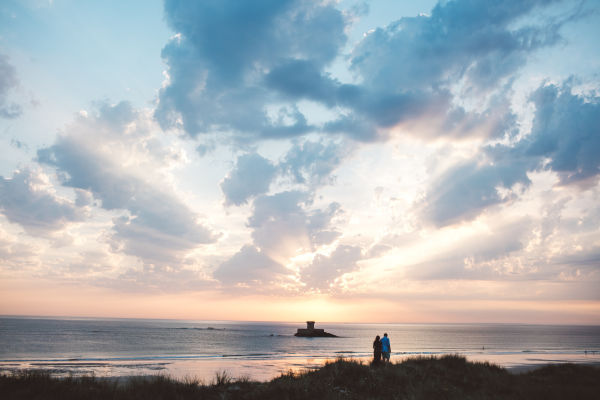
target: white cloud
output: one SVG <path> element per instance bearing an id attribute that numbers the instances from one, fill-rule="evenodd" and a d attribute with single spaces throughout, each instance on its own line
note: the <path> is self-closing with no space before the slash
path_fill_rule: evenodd
<path id="1" fill-rule="evenodd" d="M 246 203 L 249 198 L 268 192 L 270 184 L 274 177 L 277 169 L 266 159 L 255 153 L 249 153 L 238 157 L 235 167 L 220 184 L 222 190 L 226 197 L 226 204 L 240 205 Z"/>
<path id="2" fill-rule="evenodd" d="M 114 249 L 138 257 L 150 264 L 178 264 L 178 260 L 187 252 L 201 245 L 214 242 L 218 235 L 199 222 L 199 215 L 177 197 L 169 181 L 167 172 L 170 165 L 179 155 L 157 142 L 153 126 L 143 114 L 135 110 L 126 102 L 115 105 L 100 104 L 98 115 L 88 118 L 78 118 L 52 146 L 38 150 L 39 162 L 55 167 L 63 185 L 80 190 L 79 201 L 89 201 L 89 194 L 99 201 L 102 209 L 113 211 L 126 211 L 113 220 L 113 232 L 110 239 Z"/>
<path id="3" fill-rule="evenodd" d="M 70 223 L 83 221 L 85 216 L 85 210 L 67 199 L 61 198 L 55 194 L 46 174 L 39 170 L 26 169 L 21 171 L 16 171 L 11 178 L 0 177 L 0 210 L 10 222 L 19 224 L 29 233 L 33 235 L 45 235 L 64 228 Z"/>
<path id="4" fill-rule="evenodd" d="M 317 254 L 310 265 L 301 270 L 301 281 L 307 285 L 308 289 L 317 289 L 321 291 L 326 291 L 334 284 L 336 279 L 347 273 L 358 269 L 357 262 L 363 258 L 361 247 L 345 245 L 339 245 L 330 256 L 326 256 Z"/>
<path id="5" fill-rule="evenodd" d="M 275 261 L 263 252 L 253 246 L 244 246 L 240 251 L 221 264 L 214 274 L 215 278 L 219 279 L 223 283 L 227 285 L 239 284 L 257 286 L 267 285 L 279 282 L 289 273 L 283 266 Z"/>

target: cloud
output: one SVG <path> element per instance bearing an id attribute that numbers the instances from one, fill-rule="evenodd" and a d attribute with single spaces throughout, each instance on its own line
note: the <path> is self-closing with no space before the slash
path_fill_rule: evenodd
<path id="1" fill-rule="evenodd" d="M 294 59 L 287 62 L 272 69 L 265 77 L 266 86 L 271 89 L 281 93 L 289 100 L 306 99 L 318 101 L 330 106 L 334 106 L 337 102 L 336 95 L 340 85 L 339 82 L 331 78 L 320 70 L 320 66 L 314 62 L 306 60 L 298 60 Z"/>
<path id="2" fill-rule="evenodd" d="M 9 221 L 21 225 L 30 235 L 43 236 L 66 227 L 70 223 L 84 221 L 85 211 L 69 200 L 61 198 L 54 193 L 47 177 L 40 171 L 26 169 L 15 171 L 11 179 L 0 176 L 0 210 Z"/>
<path id="3" fill-rule="evenodd" d="M 9 62 L 8 56 L 0 53 L 0 117 L 8 119 L 13 119 L 19 117 L 22 113 L 22 107 L 14 102 L 9 102 L 8 97 L 10 91 L 18 86 L 19 81 L 18 80 L 16 70 Z"/>
<path id="4" fill-rule="evenodd" d="M 305 186 L 311 193 L 318 187 L 324 184 L 333 183 L 334 179 L 332 173 L 352 151 L 353 147 L 345 143 L 307 140 L 303 141 L 294 141 L 292 146 L 283 157 L 279 163 L 273 163 L 269 160 L 256 153 L 247 153 L 239 156 L 234 167 L 219 185 L 225 196 L 225 204 L 238 206 L 246 203 L 251 199 L 259 195 L 267 193 L 271 184 L 277 176 L 290 178 L 292 184 L 300 184 Z"/>
<path id="5" fill-rule="evenodd" d="M 559 88 L 554 85 L 542 85 L 531 94 L 530 100 L 536 108 L 531 131 L 519 141 L 508 145 L 500 144 L 483 148 L 483 161 L 467 161 L 454 166 L 446 171 L 432 183 L 423 201 L 419 206 L 423 215 L 438 226 L 443 226 L 462 221 L 473 219 L 488 207 L 512 200 L 518 193 L 514 193 L 515 185 L 519 184 L 521 190 L 526 189 L 531 183 L 527 173 L 539 170 L 549 170 L 557 173 L 562 184 L 596 181 L 600 172 L 600 160 L 597 156 L 600 151 L 600 98 L 596 96 L 586 96 L 573 93 L 570 85 L 566 84 Z"/>
<path id="6" fill-rule="evenodd" d="M 548 5 L 549 1 L 542 0 L 525 2 L 516 0 L 492 1 L 459 0 L 437 3 L 430 16 L 406 17 L 389 24 L 386 28 L 378 28 L 364 39 L 353 52 L 352 68 L 359 72 L 369 87 L 383 89 L 390 87 L 408 90 L 421 90 L 425 87 L 433 88 L 450 80 L 466 78 L 469 85 L 481 88 L 492 87 L 501 79 L 509 75 L 525 63 L 527 52 L 556 43 L 558 36 L 556 24 L 525 25 L 516 29 L 512 26 L 518 18 L 531 12 L 535 7 Z"/>
<path id="7" fill-rule="evenodd" d="M 229 259 L 221 264 L 214 272 L 214 277 L 226 285 L 242 284 L 251 285 L 259 285 L 271 283 L 275 281 L 280 281 L 285 275 L 289 275 L 290 271 L 272 259 L 254 246 L 246 245 L 238 252 Z"/>
<path id="8" fill-rule="evenodd" d="M 291 0 L 281 2 L 261 1 L 250 6 L 231 1 L 192 3 L 172 0 L 165 3 L 166 20 L 177 34 L 163 50 L 163 57 L 169 67 L 169 78 L 160 93 L 160 100 L 155 115 L 163 128 L 181 127 L 192 137 L 215 130 L 234 135 L 238 141 L 254 141 L 266 138 L 288 138 L 315 132 L 342 134 L 360 141 L 385 140 L 391 128 L 401 124 L 417 135 L 428 120 L 430 136 L 458 136 L 503 137 L 507 128 L 503 123 L 511 115 L 509 107 L 498 107 L 500 101 L 492 95 L 508 83 L 534 50 L 554 45 L 560 40 L 559 30 L 572 16 L 559 19 L 541 18 L 525 23 L 523 17 L 547 6 L 551 1 L 483 1 L 461 0 L 439 3 L 428 16 L 402 18 L 370 33 L 352 50 L 349 59 L 355 82 L 341 82 L 326 69 L 339 56 L 346 41 L 345 31 L 352 22 L 351 16 L 345 15 L 330 4 Z M 327 107 L 335 115 L 319 125 L 309 123 L 297 105 L 300 100 L 310 100 Z M 466 109 L 457 98 L 477 98 L 476 103 L 483 104 L 480 110 Z"/>
<path id="9" fill-rule="evenodd" d="M 238 157 L 235 167 L 221 183 L 220 186 L 226 198 L 225 205 L 241 205 L 246 203 L 250 198 L 267 192 L 271 182 L 275 176 L 276 169 L 270 161 L 255 153 L 248 153 Z"/>
<path id="10" fill-rule="evenodd" d="M 358 269 L 357 262 L 363 258 L 361 247 L 346 245 L 339 245 L 330 256 L 325 256 L 321 254 L 317 254 L 310 265 L 301 271 L 301 281 L 305 283 L 308 288 L 313 289 L 317 289 L 321 291 L 325 291 L 333 285 L 336 279 L 347 273 Z"/>
<path id="11" fill-rule="evenodd" d="M 95 122 L 109 127 L 111 131 L 118 134 L 134 121 L 140 116 L 137 110 L 127 101 L 122 101 L 116 104 L 109 104 L 107 101 L 95 102 L 98 109 L 99 117 L 95 119 Z"/>
<path id="12" fill-rule="evenodd" d="M 520 145 L 526 154 L 534 157 L 551 159 L 545 167 L 550 169 L 558 174 L 563 184 L 574 183 L 597 177 L 600 172 L 600 96 L 589 96 L 573 94 L 571 86 L 567 83 L 561 87 L 554 85 L 544 85 L 537 89 L 531 96 L 531 100 L 535 106 L 536 110 L 531 133 Z"/>
<path id="13" fill-rule="evenodd" d="M 498 164 L 487 162 L 481 165 L 474 161 L 465 162 L 451 168 L 435 181 L 426 196 L 421 212 L 428 219 L 439 226 L 443 226 L 474 218 L 487 208 L 494 205 L 504 203 L 512 198 L 511 194 L 507 195 L 515 185 L 519 183 L 526 187 L 531 182 L 527 176 L 528 162 L 511 161 Z"/>
<path id="14" fill-rule="evenodd" d="M 516 24 L 520 18 L 533 11 L 535 7 L 547 5 L 547 1 L 465 1 L 438 2 L 429 16 L 405 17 L 368 34 L 352 51 L 351 69 L 363 79 L 360 88 L 355 88 L 344 100 L 345 105 L 356 112 L 355 118 L 365 119 L 364 126 L 373 125 L 384 128 L 419 120 L 423 118 L 431 123 L 431 117 L 439 119 L 437 135 L 443 136 L 456 131 L 448 128 L 486 122 L 485 114 L 495 112 L 492 103 L 478 117 L 478 112 L 468 111 L 454 102 L 452 92 L 457 84 L 462 98 L 494 92 L 527 61 L 527 56 L 534 50 L 555 44 L 559 39 L 558 31 L 564 21 L 543 21 L 537 25 Z M 494 136 L 502 136 L 503 132 L 495 129 L 483 130 L 463 129 L 460 133 Z"/>
<path id="15" fill-rule="evenodd" d="M 343 143 L 328 142 L 322 141 L 313 141 L 295 142 L 279 165 L 285 174 L 289 174 L 295 182 L 313 187 L 333 182 L 332 173 L 353 150 L 351 145 Z"/>
<path id="16" fill-rule="evenodd" d="M 283 266 L 288 263 L 290 258 L 301 252 L 312 252 L 319 246 L 332 243 L 340 234 L 331 226 L 334 219 L 342 213 L 339 203 L 332 202 L 324 208 L 311 209 L 312 201 L 311 196 L 308 192 L 294 191 L 285 191 L 271 195 L 260 195 L 254 200 L 252 213 L 247 224 L 251 230 L 252 244 L 245 245 L 241 250 L 219 266 L 213 275 L 222 282 L 228 284 L 243 282 L 247 284 L 256 284 L 260 282 L 280 280 L 282 274 L 292 274 Z"/>
<path id="17" fill-rule="evenodd" d="M 32 244 L 24 241 L 22 237 L 11 235 L 3 229 L 4 225 L 0 229 L 0 273 L 8 274 L 13 277 L 37 267 L 41 264 L 39 256 L 39 248 Z"/>
<path id="18" fill-rule="evenodd" d="M 155 116 L 163 128 L 176 127 L 180 121 L 186 132 L 193 136 L 213 130 L 233 131 L 249 137 L 289 137 L 305 133 L 311 129 L 304 117 L 292 104 L 281 105 L 282 100 L 266 87 L 265 80 L 270 72 L 291 64 L 304 62 L 320 71 L 335 58 L 346 40 L 344 30 L 345 22 L 341 12 L 329 4 L 298 0 L 275 1 L 271 0 L 256 1 L 249 4 L 232 1 L 189 2 L 170 0 L 165 3 L 166 22 L 177 34 L 163 50 L 162 55 L 169 68 L 169 80 L 160 93 L 160 100 Z M 267 106 L 276 106 L 285 118 L 273 118 L 268 115 Z"/>
<path id="19" fill-rule="evenodd" d="M 167 265 L 147 264 L 137 268 L 127 268 L 121 273 L 113 277 L 105 275 L 100 275 L 96 278 L 92 278 L 91 281 L 95 286 L 117 289 L 124 292 L 143 292 L 178 293 L 189 291 L 198 291 L 208 289 L 212 287 L 214 282 L 207 279 L 199 271 L 181 266 L 175 268 Z"/>
<path id="20" fill-rule="evenodd" d="M 560 38 L 558 30 L 568 19 L 514 27 L 520 18 L 531 12 L 535 7 L 548 5 L 545 1 L 520 2 L 516 1 L 491 2 L 451 1 L 437 4 L 430 16 L 403 18 L 370 33 L 353 49 L 350 57 L 351 69 L 360 79 L 360 84 L 341 83 L 305 60 L 291 62 L 272 70 L 267 77 L 267 85 L 290 99 L 307 99 L 319 102 L 328 107 L 339 107 L 344 110 L 338 117 L 328 121 L 320 128 L 325 132 L 346 134 L 358 140 L 371 140 L 385 138 L 388 129 L 401 124 L 416 134 L 436 136 L 467 136 L 502 137 L 508 128 L 502 124 L 512 115 L 507 103 L 500 107 L 503 98 L 493 95 L 517 70 L 526 64 L 527 56 L 534 50 L 556 44 Z M 485 105 L 482 110 L 468 110 L 455 101 L 457 89 L 460 97 L 484 96 L 477 102 Z"/>
<path id="21" fill-rule="evenodd" d="M 340 234 L 330 227 L 333 218 L 341 212 L 340 204 L 334 202 L 329 204 L 327 208 L 307 211 L 311 203 L 311 196 L 305 192 L 293 191 L 286 191 L 269 196 L 265 195 L 257 198 L 254 202 L 253 213 L 248 221 L 248 225 L 252 230 L 253 243 L 263 251 L 276 259 L 290 257 L 298 251 L 312 251 L 316 245 L 331 243 Z"/>
<path id="22" fill-rule="evenodd" d="M 526 275 L 536 271 L 536 267 L 531 265 L 525 266 L 521 265 L 518 260 L 510 259 L 511 255 L 515 255 L 524 249 L 533 238 L 532 231 L 536 227 L 536 223 L 530 218 L 523 218 L 516 221 L 511 221 L 491 227 L 484 232 L 479 232 L 460 237 L 450 249 L 426 257 L 423 262 L 405 267 L 404 272 L 404 277 L 413 280 L 456 280 L 460 279 L 491 280 L 522 278 Z"/>
<path id="23" fill-rule="evenodd" d="M 58 137 L 53 145 L 38 150 L 38 160 L 57 169 L 63 185 L 84 191 L 100 202 L 100 206 L 106 210 L 127 212 L 114 219 L 111 241 L 114 251 L 121 251 L 141 258 L 147 263 L 162 265 L 166 263 L 176 264 L 186 252 L 203 244 L 213 243 L 218 236 L 198 221 L 198 215 L 177 197 L 167 183 L 161 180 L 160 170 L 179 157 L 157 142 L 153 137 L 152 128 L 144 117 L 127 103 L 100 106 L 97 116 L 79 118 L 66 132 Z M 85 194 L 79 197 L 79 202 L 89 202 Z M 154 171 L 151 182 L 146 172 L 150 170 Z"/>
<path id="24" fill-rule="evenodd" d="M 553 186 L 560 180 L 548 171 L 539 171 L 531 174 L 531 183 L 527 193 L 507 207 L 491 210 L 478 218 L 477 223 L 435 231 L 440 235 L 449 234 L 448 239 L 438 241 L 446 246 L 411 265 L 403 266 L 399 271 L 403 279 L 428 281 L 437 280 L 533 281 L 551 282 L 558 287 L 561 282 L 574 282 L 597 281 L 598 267 L 597 263 L 598 251 L 596 239 L 600 217 L 597 188 L 580 191 L 578 187 L 564 188 L 556 191 Z M 402 255 L 402 248 L 397 252 Z"/>
<path id="25" fill-rule="evenodd" d="M 243 79 L 246 72 L 254 68 L 253 63 L 268 67 L 291 56 L 304 57 L 324 64 L 334 59 L 338 45 L 346 39 L 341 31 L 343 21 L 340 12 L 334 8 L 324 5 L 292 0 L 277 1 L 273 0 L 264 0 L 246 4 L 235 1 L 209 1 L 191 4 L 180 0 L 170 0 L 165 3 L 165 13 L 167 21 L 171 28 L 182 35 L 181 40 L 189 40 L 189 44 L 219 81 L 239 83 Z"/>
<path id="26" fill-rule="evenodd" d="M 226 285 L 241 283 L 248 285 L 254 285 L 269 279 L 277 279 L 289 258 L 302 251 L 313 251 L 320 246 L 332 243 L 342 234 L 332 227 L 332 220 L 343 213 L 339 203 L 332 202 L 322 208 L 312 208 L 313 197 L 317 188 L 324 184 L 332 182 L 332 173 L 352 147 L 339 143 L 307 140 L 300 142 L 295 142 L 279 163 L 275 164 L 255 153 L 246 154 L 239 157 L 234 168 L 221 183 L 221 187 L 226 197 L 226 204 L 241 205 L 252 199 L 252 213 L 246 225 L 251 229 L 252 244 L 245 245 L 241 250 L 219 266 L 214 276 Z M 306 190 L 286 190 L 270 195 L 266 194 L 276 174 L 291 180 L 290 184 L 297 187 L 301 185 Z M 255 261 L 243 262 L 248 257 Z M 227 277 L 228 272 L 235 276 Z"/>

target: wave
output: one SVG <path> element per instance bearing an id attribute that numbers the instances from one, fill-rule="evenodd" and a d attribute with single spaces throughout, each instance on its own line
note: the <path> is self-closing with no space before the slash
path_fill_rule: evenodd
<path id="1" fill-rule="evenodd" d="M 170 328 L 165 328 L 163 329 L 172 330 L 187 330 L 208 331 L 237 331 L 235 330 L 223 328 L 205 327 L 174 327 L 172 328 L 168 327 Z"/>
<path id="2" fill-rule="evenodd" d="M 273 359 L 277 358 L 273 356 L 276 354 L 270 353 L 250 353 L 248 354 L 225 354 L 221 356 L 224 358 L 235 358 L 254 359 Z"/>
<path id="3" fill-rule="evenodd" d="M 165 360 L 210 359 L 220 357 L 215 355 L 192 355 L 188 356 L 176 355 L 166 355 L 164 356 L 140 356 L 118 357 L 91 357 L 71 358 L 29 359 L 0 359 L 0 363 L 70 363 L 101 362 L 134 361 L 148 361 Z"/>
<path id="4" fill-rule="evenodd" d="M 149 355 L 145 356 L 96 357 L 64 358 L 35 358 L 13 359 L 0 359 L 0 363 L 6 366 L 10 363 L 25 363 L 32 364 L 36 363 L 63 364 L 73 364 L 82 365 L 86 363 L 109 363 L 131 361 L 131 362 L 142 361 L 154 362 L 159 361 L 174 361 L 197 360 L 215 360 L 225 358 L 229 358 L 246 359 L 250 360 L 255 359 L 296 359 L 301 358 L 306 359 L 335 358 L 335 355 L 343 352 L 318 353 L 314 354 L 300 353 L 272 352 L 274 353 L 246 353 L 197 355 L 167 355 L 153 356 Z M 370 353 L 346 352 L 358 356 L 368 356 Z"/>

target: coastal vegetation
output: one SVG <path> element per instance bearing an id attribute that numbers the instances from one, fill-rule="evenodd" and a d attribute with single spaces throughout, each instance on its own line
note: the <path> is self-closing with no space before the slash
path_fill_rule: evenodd
<path id="1" fill-rule="evenodd" d="M 300 373 L 288 372 L 268 382 L 256 382 L 242 378 L 234 379 L 224 372 L 217 373 L 211 382 L 204 382 L 194 379 L 175 380 L 165 376 L 142 377 L 123 380 L 88 377 L 55 378 L 41 371 L 24 371 L 0 377 L 0 397 L 5 399 L 224 399 L 452 399 L 597 399 L 600 392 L 600 368 L 592 366 L 567 364 L 545 366 L 528 372 L 518 374 L 488 363 L 473 363 L 460 356 L 445 356 L 438 358 L 414 358 L 393 364 L 373 366 L 352 360 L 340 359 L 327 363 L 319 369 Z"/>

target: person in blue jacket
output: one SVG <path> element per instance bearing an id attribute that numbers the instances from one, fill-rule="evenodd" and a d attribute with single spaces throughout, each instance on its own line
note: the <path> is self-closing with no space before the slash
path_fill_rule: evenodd
<path id="1" fill-rule="evenodd" d="M 390 362 L 391 346 L 389 338 L 387 333 L 384 333 L 384 337 L 381 339 L 382 351 L 382 357 L 384 362 Z"/>

